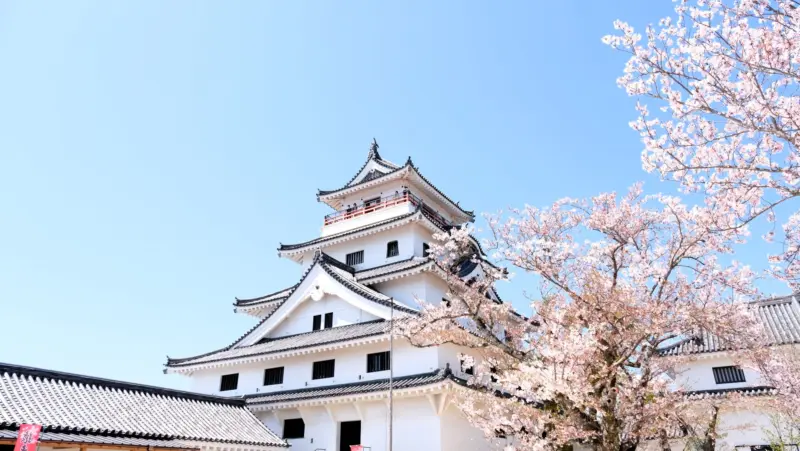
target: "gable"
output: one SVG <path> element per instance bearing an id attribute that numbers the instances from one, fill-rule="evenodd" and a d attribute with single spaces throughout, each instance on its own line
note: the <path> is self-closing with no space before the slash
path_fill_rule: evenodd
<path id="1" fill-rule="evenodd" d="M 379 164 L 374 160 L 370 160 L 347 186 L 352 186 L 363 182 L 368 181 L 381 176 L 389 172 L 392 172 L 392 169 L 386 167 Z"/>
<path id="2" fill-rule="evenodd" d="M 324 254 L 320 254 L 315 260 L 298 286 L 286 300 L 270 315 L 239 340 L 233 347 L 241 347 L 253 345 L 261 339 L 266 337 L 281 324 L 297 312 L 301 312 L 300 307 L 309 302 L 319 302 L 327 296 L 332 296 L 370 315 L 372 319 L 389 319 L 392 315 L 392 305 L 394 305 L 395 314 L 412 313 L 416 311 L 386 296 L 358 283 L 350 272 L 344 268 L 352 269 Z"/>
<path id="3" fill-rule="evenodd" d="M 324 324 L 324 316 L 331 312 L 333 317 L 333 327 L 337 327 L 380 319 L 379 317 L 357 307 L 335 295 L 325 295 L 318 301 L 310 299 L 303 302 L 286 318 L 265 336 L 272 338 L 279 338 L 284 336 L 298 334 L 312 331 L 313 319 L 315 315 L 321 315 Z"/>

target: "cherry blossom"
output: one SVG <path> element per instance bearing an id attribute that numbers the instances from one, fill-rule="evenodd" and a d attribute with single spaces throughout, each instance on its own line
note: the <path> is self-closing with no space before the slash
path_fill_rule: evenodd
<path id="1" fill-rule="evenodd" d="M 745 265 L 720 263 L 743 238 L 740 229 L 711 230 L 728 213 L 706 207 L 687 208 L 677 197 L 659 195 L 645 196 L 637 184 L 623 197 L 608 192 L 587 200 L 564 199 L 542 209 L 529 206 L 488 220 L 491 237 L 484 246 L 498 261 L 534 275 L 540 280 L 536 294 L 530 294 L 531 315 L 523 316 L 493 296 L 493 287 L 509 278 L 509 274 L 485 260 L 474 245 L 468 228 L 454 230 L 431 248 L 442 268 L 453 268 L 468 257 L 481 266 L 480 276 L 464 281 L 448 270 L 449 303 L 425 305 L 421 317 L 400 324 L 397 331 L 417 346 L 454 345 L 463 350 L 465 365 L 474 367 L 468 389 L 460 390 L 457 402 L 470 421 L 489 436 L 504 435 L 509 450 L 554 449 L 580 442 L 602 450 L 631 450 L 641 443 L 664 443 L 680 429 L 700 440 L 713 440 L 714 406 L 690 399 L 669 375 L 676 362 L 659 356 L 659 348 L 683 339 L 693 339 L 693 332 L 703 330 L 714 334 L 743 357 L 764 347 L 762 331 L 745 300 L 753 298 L 753 272 Z"/>
<path id="2" fill-rule="evenodd" d="M 619 33 L 602 38 L 605 43 L 631 55 L 618 82 L 629 95 L 639 97 L 638 118 L 630 124 L 641 136 L 644 146 L 642 160 L 645 170 L 658 172 L 664 179 L 677 181 L 685 191 L 704 193 L 709 207 L 729 211 L 732 216 L 719 218 L 718 229 L 745 228 L 756 218 L 774 214 L 774 208 L 797 198 L 800 193 L 800 134 L 800 4 L 795 0 L 738 0 L 731 2 L 704 0 L 677 2 L 675 16 L 662 19 L 657 26 L 647 26 L 642 37 L 626 22 L 618 21 L 614 24 Z M 783 226 L 783 252 L 770 258 L 774 275 L 790 283 L 797 290 L 800 286 L 800 213 L 794 212 Z M 769 232 L 765 238 L 772 240 L 775 232 Z"/>

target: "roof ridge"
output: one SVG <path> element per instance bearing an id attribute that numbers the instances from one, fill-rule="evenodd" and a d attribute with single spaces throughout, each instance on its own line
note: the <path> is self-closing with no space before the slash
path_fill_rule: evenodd
<path id="1" fill-rule="evenodd" d="M 198 401 L 239 406 L 244 406 L 244 399 L 218 396 L 149 385 L 72 373 L 0 362 L 0 374 L 6 373 L 26 377 L 68 382 L 87 385 L 92 385 L 105 388 L 141 392 L 161 396 L 194 400 Z"/>

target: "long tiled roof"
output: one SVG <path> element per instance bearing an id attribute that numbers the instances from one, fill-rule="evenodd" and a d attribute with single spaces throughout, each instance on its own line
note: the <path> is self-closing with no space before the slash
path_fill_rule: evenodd
<path id="1" fill-rule="evenodd" d="M 354 395 L 389 390 L 389 379 L 374 380 L 318 387 L 273 392 L 264 394 L 249 395 L 245 397 L 248 406 L 257 406 L 280 403 L 302 401 L 314 399 Z M 392 383 L 393 390 L 400 390 L 439 383 L 449 379 L 461 383 L 465 382 L 454 377 L 449 368 L 437 370 L 432 372 L 393 378 Z"/>
<path id="2" fill-rule="evenodd" d="M 310 240 L 305 242 L 294 244 L 280 244 L 278 251 L 280 252 L 301 249 L 352 235 L 356 235 L 362 232 L 368 231 L 388 225 L 401 222 L 416 215 L 420 212 L 419 206 L 416 210 L 399 216 L 381 221 L 368 225 Z"/>
<path id="3" fill-rule="evenodd" d="M 800 305 L 795 295 L 788 296 L 760 301 L 754 303 L 756 315 L 763 325 L 770 343 L 774 345 L 796 344 L 800 342 Z M 732 349 L 730 345 L 723 342 L 717 337 L 707 332 L 702 331 L 689 338 L 659 350 L 659 354 L 663 356 L 670 356 L 718 352 Z"/>
<path id="4" fill-rule="evenodd" d="M 399 172 L 406 170 L 412 171 L 428 186 L 443 199 L 469 218 L 474 218 L 474 212 L 463 209 L 459 204 L 450 198 L 423 176 L 417 167 L 413 163 L 410 156 L 402 167 L 396 167 L 392 170 L 388 172 L 380 174 L 375 174 L 371 177 L 366 177 L 357 183 L 353 183 L 355 177 L 343 187 L 332 190 L 318 190 L 317 197 L 320 198 L 348 190 L 378 179 L 387 178 Z M 356 176 L 366 167 L 366 163 L 359 171 Z"/>
<path id="5" fill-rule="evenodd" d="M 354 340 L 372 336 L 387 334 L 390 328 L 390 323 L 383 320 L 376 320 L 367 322 L 331 328 L 276 338 L 263 339 L 254 345 L 230 349 L 225 349 L 198 357 L 182 359 L 169 359 L 167 366 L 176 368 L 200 364 L 232 360 L 248 357 L 254 357 L 313 347 Z"/>
<path id="6" fill-rule="evenodd" d="M 356 271 L 355 276 L 358 282 L 366 283 L 375 278 L 388 276 L 394 274 L 399 273 L 434 264 L 434 260 L 429 257 L 412 257 L 403 260 L 371 268 Z"/>
<path id="7" fill-rule="evenodd" d="M 46 432 L 41 432 L 39 440 L 45 443 L 51 442 L 83 444 L 113 445 L 124 447 L 149 448 L 197 449 L 196 445 L 179 440 L 171 439 L 150 439 L 134 437 L 107 435 L 97 435 L 77 433 L 57 432 Z M 6 439 L 11 440 L 16 439 L 18 432 L 16 428 L 11 428 L 7 429 L 0 429 L 0 439 Z"/>
<path id="8" fill-rule="evenodd" d="M 776 394 L 777 392 L 774 388 L 767 386 L 756 386 L 752 387 L 747 387 L 723 389 L 718 389 L 694 391 L 689 391 L 684 394 L 691 400 L 704 399 L 712 399 L 725 398 L 732 394 L 739 394 L 750 397 L 755 396 L 767 396 Z"/>
<path id="9" fill-rule="evenodd" d="M 112 435 L 146 439 L 208 441 L 263 446 L 289 446 L 268 430 L 245 406 L 241 399 L 231 399 L 53 371 L 0 363 L 0 428 L 9 429 L 24 423 L 42 424 L 44 431 Z"/>

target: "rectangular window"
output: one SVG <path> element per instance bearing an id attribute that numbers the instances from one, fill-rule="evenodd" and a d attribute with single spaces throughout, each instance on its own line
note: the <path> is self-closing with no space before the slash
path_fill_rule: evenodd
<path id="1" fill-rule="evenodd" d="M 377 205 L 381 203 L 381 199 L 380 197 L 377 197 L 366 200 L 364 203 L 365 207 L 368 208 Z"/>
<path id="2" fill-rule="evenodd" d="M 399 246 L 398 241 L 392 241 L 387 244 L 387 251 L 386 258 L 398 256 L 399 254 Z"/>
<path id="3" fill-rule="evenodd" d="M 288 419 L 284 420 L 283 439 L 290 439 L 303 438 L 305 426 L 302 417 L 297 419 Z"/>
<path id="4" fill-rule="evenodd" d="M 363 263 L 364 259 L 364 251 L 363 250 L 352 253 L 346 255 L 346 264 L 350 266 L 358 265 Z"/>
<path id="5" fill-rule="evenodd" d="M 389 350 L 388 351 L 370 354 L 367 355 L 367 372 L 370 373 L 372 372 L 387 371 L 390 369 L 390 354 Z"/>
<path id="6" fill-rule="evenodd" d="M 423 243 L 422 248 L 423 253 L 423 257 L 428 257 L 430 253 L 430 247 L 428 243 Z"/>
<path id="7" fill-rule="evenodd" d="M 221 378 L 220 391 L 225 391 L 236 390 L 238 386 L 238 381 L 239 373 L 224 375 Z"/>
<path id="8" fill-rule="evenodd" d="M 331 378 L 334 377 L 335 365 L 335 359 L 320 361 L 313 363 L 312 379 L 316 380 L 319 379 Z"/>
<path id="9" fill-rule="evenodd" d="M 470 375 L 474 375 L 474 368 L 475 367 L 471 366 L 465 368 L 463 364 L 465 360 L 461 359 L 460 360 L 461 367 L 465 374 Z"/>
<path id="10" fill-rule="evenodd" d="M 313 321 L 312 330 L 316 331 L 321 329 L 321 319 L 322 319 L 321 315 L 316 315 L 313 317 Z"/>
<path id="11" fill-rule="evenodd" d="M 715 381 L 718 384 L 722 384 L 746 382 L 744 372 L 740 367 L 734 366 L 727 366 L 723 367 L 713 367 L 712 369 Z"/>
<path id="12" fill-rule="evenodd" d="M 263 385 L 267 386 L 270 385 L 278 385 L 283 383 L 284 373 L 284 367 L 273 368 L 265 369 L 264 376 L 264 381 Z"/>
<path id="13" fill-rule="evenodd" d="M 332 328 L 333 326 L 333 313 L 326 313 L 324 317 L 324 326 L 327 330 L 327 328 Z"/>

